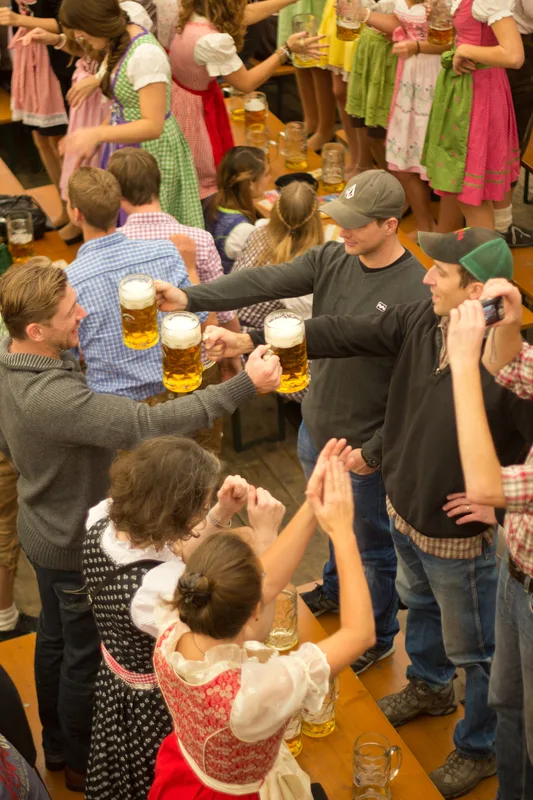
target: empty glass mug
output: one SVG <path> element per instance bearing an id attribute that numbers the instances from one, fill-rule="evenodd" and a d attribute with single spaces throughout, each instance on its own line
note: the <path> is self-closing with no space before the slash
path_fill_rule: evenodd
<path id="1" fill-rule="evenodd" d="M 392 746 L 386 737 L 378 733 L 366 733 L 358 737 L 354 743 L 353 758 L 353 771 L 354 797 L 360 800 L 366 793 L 373 792 L 378 797 L 387 797 L 391 781 L 398 774 L 402 761 L 401 749 L 397 746 Z"/>
<path id="2" fill-rule="evenodd" d="M 452 0 L 430 0 L 430 8 L 428 16 L 428 28 L 427 41 L 433 44 L 452 46 L 454 39 L 454 32 L 452 20 Z"/>
<path id="3" fill-rule="evenodd" d="M 285 167 L 290 170 L 299 171 L 306 170 L 308 166 L 308 148 L 307 143 L 308 135 L 306 125 L 302 122 L 289 122 L 285 127 L 284 131 L 279 134 L 278 141 L 278 149 L 280 153 L 285 159 Z"/>
<path id="4" fill-rule="evenodd" d="M 308 35 L 306 39 L 317 35 L 318 27 L 317 19 L 315 15 L 308 13 L 296 14 L 292 19 L 292 33 L 306 32 Z M 314 56 L 293 52 L 293 63 L 295 67 L 305 68 L 316 67 L 320 65 L 320 59 Z M 303 38 L 301 42 L 306 41 Z"/>
<path id="5" fill-rule="evenodd" d="M 288 586 L 279 593 L 276 599 L 275 612 L 271 629 L 264 643 L 280 651 L 287 651 L 294 647 L 298 642 L 297 592 L 293 584 L 288 584 Z"/>
<path id="6" fill-rule="evenodd" d="M 338 143 L 326 143 L 322 148 L 322 153 L 321 157 L 322 161 L 322 182 L 323 188 L 326 193 L 337 193 L 342 191 L 345 185 L 345 150 L 343 145 Z"/>

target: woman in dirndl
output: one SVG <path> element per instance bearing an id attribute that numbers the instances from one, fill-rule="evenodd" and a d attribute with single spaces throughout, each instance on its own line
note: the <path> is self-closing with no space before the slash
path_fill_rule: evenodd
<path id="1" fill-rule="evenodd" d="M 455 49 L 442 55 L 442 68 L 437 81 L 434 100 L 426 135 L 422 164 L 426 167 L 431 187 L 441 196 L 441 211 L 458 204 L 468 227 L 476 226 L 512 232 L 511 202 L 512 188 L 520 174 L 520 151 L 515 118 L 506 68 L 520 68 L 524 59 L 523 44 L 514 19 L 512 0 L 453 0 L 452 11 L 456 36 Z"/>

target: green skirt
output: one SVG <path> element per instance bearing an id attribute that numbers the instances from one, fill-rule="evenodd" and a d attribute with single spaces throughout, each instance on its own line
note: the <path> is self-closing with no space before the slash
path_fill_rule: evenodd
<path id="1" fill-rule="evenodd" d="M 297 2 L 284 8 L 279 12 L 277 36 L 278 47 L 285 43 L 292 32 L 292 19 L 295 15 L 303 13 L 310 13 L 316 16 L 317 31 L 320 25 L 326 1 L 327 0 L 298 0 Z"/>
<path id="2" fill-rule="evenodd" d="M 359 39 L 348 84 L 346 110 L 351 116 L 362 118 L 368 127 L 387 127 L 394 89 L 397 64 L 397 56 L 392 54 L 392 41 L 373 29 L 365 27 Z"/>

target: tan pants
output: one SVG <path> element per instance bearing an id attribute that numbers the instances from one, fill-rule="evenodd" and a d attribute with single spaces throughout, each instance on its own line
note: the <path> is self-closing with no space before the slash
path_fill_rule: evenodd
<path id="1" fill-rule="evenodd" d="M 18 511 L 17 494 L 17 473 L 13 465 L 4 455 L 0 454 L 0 566 L 12 570 L 16 569 L 18 562 L 20 547 L 17 532 L 17 515 Z"/>

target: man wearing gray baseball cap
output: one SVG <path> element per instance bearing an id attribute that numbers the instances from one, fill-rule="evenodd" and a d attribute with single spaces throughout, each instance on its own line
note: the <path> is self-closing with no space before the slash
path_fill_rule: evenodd
<path id="1" fill-rule="evenodd" d="M 163 310 L 192 308 L 213 309 L 234 309 L 269 300 L 313 294 L 313 318 L 325 314 L 359 315 L 373 312 L 379 314 L 395 303 L 408 303 L 428 298 L 429 292 L 421 283 L 426 270 L 399 242 L 397 231 L 405 200 L 404 191 L 397 179 L 385 171 L 370 170 L 352 179 L 338 199 L 324 206 L 324 212 L 340 225 L 343 243 L 331 241 L 310 250 L 290 263 L 244 270 L 184 293 L 166 284 L 158 287 L 163 297 Z M 313 362 L 311 384 L 302 405 L 303 422 L 299 433 L 298 452 L 306 476 L 311 473 L 321 447 L 332 437 L 345 437 L 356 452 L 356 460 L 351 477 L 355 501 L 354 530 L 368 579 L 373 603 L 377 638 L 376 645 L 351 666 L 358 674 L 392 653 L 397 631 L 396 558 L 389 527 L 381 469 L 382 452 L 381 435 L 393 362 L 390 358 L 375 359 L 362 356 L 343 362 L 323 358 Z M 327 611 L 338 611 L 338 582 L 334 551 L 330 546 L 330 557 L 324 568 L 323 583 L 302 597 L 317 616 Z M 240 338 L 242 352 L 246 352 L 251 338 L 245 333 Z M 223 336 L 223 330 L 217 328 L 214 337 Z"/>

